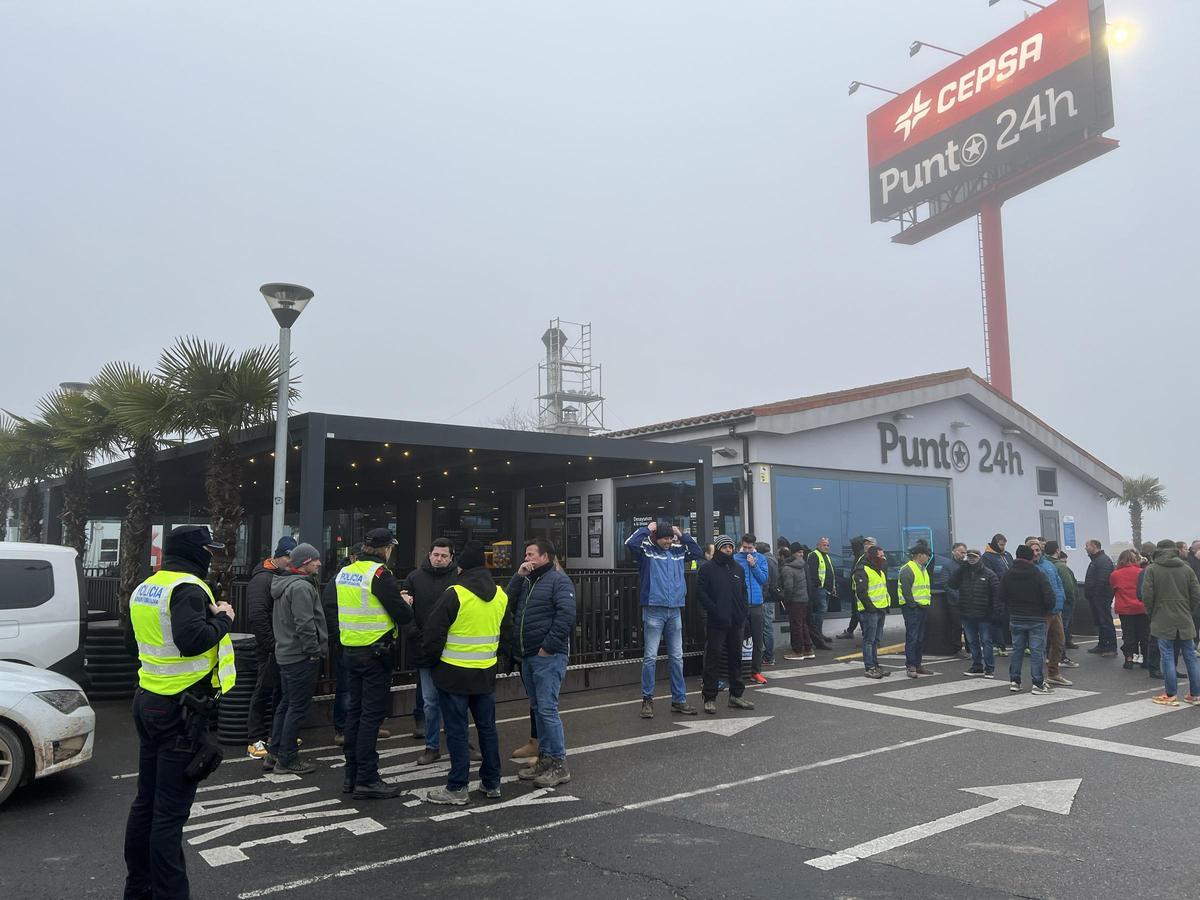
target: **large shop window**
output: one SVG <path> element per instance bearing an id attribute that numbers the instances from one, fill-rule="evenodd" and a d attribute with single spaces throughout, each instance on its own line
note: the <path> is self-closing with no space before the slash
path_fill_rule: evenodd
<path id="1" fill-rule="evenodd" d="M 812 547 L 822 536 L 830 538 L 832 557 L 838 572 L 839 596 L 849 597 L 849 571 L 853 561 L 849 540 L 858 535 L 873 536 L 887 553 L 893 578 L 896 568 L 907 560 L 907 547 L 922 537 L 930 540 L 938 557 L 948 553 L 950 542 L 949 486 L 941 482 L 921 483 L 914 480 L 887 480 L 880 478 L 790 474 L 774 469 L 775 533 Z"/>
<path id="2" fill-rule="evenodd" d="M 701 537 L 702 530 L 696 526 L 695 483 L 693 477 L 667 476 L 658 479 L 626 483 L 618 480 L 615 485 L 615 532 L 616 566 L 621 567 L 633 566 L 633 560 L 623 542 L 637 529 L 660 518 L 669 519 L 681 528 L 693 534 L 701 545 L 712 542 L 716 535 L 724 533 L 737 537 L 742 533 L 741 475 L 715 475 L 713 481 L 714 503 L 712 530 L 706 538 Z"/>

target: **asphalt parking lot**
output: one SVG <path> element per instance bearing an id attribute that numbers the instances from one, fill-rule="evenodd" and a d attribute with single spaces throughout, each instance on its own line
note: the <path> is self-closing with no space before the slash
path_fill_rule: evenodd
<path id="1" fill-rule="evenodd" d="M 355 801 L 340 793 L 340 759 L 328 729 L 305 730 L 303 753 L 319 767 L 315 776 L 263 776 L 257 763 L 232 757 L 202 787 L 184 838 L 195 898 L 327 897 L 339 892 L 430 895 L 469 890 L 473 896 L 642 897 L 1087 897 L 1130 890 L 1144 897 L 1195 896 L 1196 866 L 1186 862 L 1186 840 L 1200 794 L 1200 708 L 1164 709 L 1148 702 L 1159 682 L 1079 650 L 1074 686 L 1044 697 L 1009 693 L 1006 680 L 965 679 L 961 659 L 932 661 L 933 676 L 907 680 L 901 659 L 884 659 L 899 670 L 882 682 L 861 678 L 861 665 L 825 654 L 803 665 L 780 663 L 765 686 L 746 691 L 758 708 L 738 713 L 720 703 L 718 716 L 673 716 L 664 697 L 653 720 L 638 719 L 638 687 L 572 694 L 563 703 L 573 781 L 548 792 L 516 780 L 516 764 L 504 762 L 504 797 L 462 808 L 429 806 L 420 795 L 444 779 L 445 766 L 415 767 L 421 743 L 406 737 L 411 720 L 390 720 L 396 736 L 382 741 L 384 774 L 407 791 L 396 801 Z M 97 751 L 92 764 L 20 790 L 0 812 L 5 863 L 0 872 L 0 897 L 115 897 L 123 880 L 122 829 L 134 788 L 136 744 L 125 703 L 98 705 Z M 522 703 L 499 707 L 503 755 L 527 738 L 528 719 Z"/>

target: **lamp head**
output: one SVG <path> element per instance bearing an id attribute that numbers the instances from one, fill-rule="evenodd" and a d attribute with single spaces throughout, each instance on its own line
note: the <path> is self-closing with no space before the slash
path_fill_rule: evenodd
<path id="1" fill-rule="evenodd" d="M 851 81 L 848 88 L 848 95 L 853 95 L 857 91 L 860 86 L 860 82 L 856 81 Z"/>
<path id="2" fill-rule="evenodd" d="M 920 50 L 922 46 L 922 41 L 914 41 L 910 44 L 909 51 L 909 56 L 912 57 L 916 55 Z"/>
<path id="3" fill-rule="evenodd" d="M 313 291 L 303 286 L 286 283 L 269 283 L 261 286 L 260 290 L 281 328 L 290 328 L 314 295 Z"/>

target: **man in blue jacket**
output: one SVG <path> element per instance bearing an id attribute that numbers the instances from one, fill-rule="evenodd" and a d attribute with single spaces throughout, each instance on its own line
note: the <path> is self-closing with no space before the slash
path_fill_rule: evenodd
<path id="1" fill-rule="evenodd" d="M 1046 578 L 1050 585 L 1055 601 L 1052 611 L 1046 614 L 1046 680 L 1054 684 L 1065 685 L 1072 684 L 1061 673 L 1060 664 L 1065 652 L 1065 634 L 1062 623 L 1062 612 L 1065 601 L 1065 590 L 1058 570 L 1043 552 L 1043 542 L 1036 536 L 1027 537 L 1026 544 L 1034 553 L 1034 565 Z"/>
<path id="2" fill-rule="evenodd" d="M 756 551 L 757 538 L 752 534 L 747 534 L 742 537 L 740 550 L 734 557 L 742 567 L 748 592 L 749 616 L 753 648 L 751 681 L 758 684 L 766 684 L 767 680 L 761 673 L 763 658 L 764 636 L 764 589 L 769 580 L 769 568 L 766 556 Z"/>
<path id="3" fill-rule="evenodd" d="M 673 712 L 695 716 L 698 711 L 687 703 L 683 673 L 682 622 L 681 611 L 686 602 L 685 566 L 690 562 L 704 560 L 703 551 L 692 536 L 683 532 L 666 519 L 640 528 L 626 540 L 626 545 L 638 563 L 644 640 L 641 718 L 654 718 L 653 697 L 658 649 L 664 635 L 666 639 Z"/>
<path id="4" fill-rule="evenodd" d="M 550 788 L 571 780 L 571 774 L 566 764 L 565 737 L 559 710 L 559 693 L 566 673 L 570 637 L 576 618 L 575 588 L 569 577 L 555 566 L 555 549 L 546 539 L 527 542 L 524 561 L 510 581 L 507 593 L 514 607 L 515 657 L 520 664 L 521 676 L 537 726 L 539 742 L 539 756 L 536 763 L 517 771 L 521 780 L 531 780 L 540 788 Z"/>

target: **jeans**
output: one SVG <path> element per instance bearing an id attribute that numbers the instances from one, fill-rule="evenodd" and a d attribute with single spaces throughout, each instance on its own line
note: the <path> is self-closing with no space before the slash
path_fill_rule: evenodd
<path id="1" fill-rule="evenodd" d="M 1112 597 L 1089 598 L 1089 605 L 1097 628 L 1098 642 L 1098 649 L 1116 651 L 1117 647 L 1115 628 L 1112 621 Z"/>
<path id="2" fill-rule="evenodd" d="M 865 669 L 870 670 L 876 668 L 878 664 L 878 649 L 886 616 L 886 612 L 875 610 L 865 610 L 857 614 L 862 625 L 863 637 L 863 658 Z"/>
<path id="3" fill-rule="evenodd" d="M 1187 670 L 1189 682 L 1189 695 L 1200 689 L 1200 664 L 1197 660 L 1195 642 L 1191 639 L 1156 638 L 1161 656 L 1161 668 L 1164 680 L 1164 693 L 1169 696 L 1175 696 L 1178 689 L 1178 682 L 1175 658 L 1176 651 L 1182 652 L 1183 660 Z"/>
<path id="4" fill-rule="evenodd" d="M 198 784 L 184 779 L 184 772 L 192 756 L 180 706 L 172 699 L 137 688 L 133 703 L 134 723 L 140 740 L 137 794 L 130 809 L 125 833 L 124 854 L 127 870 L 124 897 L 128 900 L 147 898 L 188 898 L 189 887 L 182 844 L 182 830 L 189 817 Z"/>
<path id="5" fill-rule="evenodd" d="M 469 781 L 470 753 L 468 735 L 468 711 L 475 722 L 482 759 L 479 771 L 481 783 L 485 791 L 500 787 L 500 758 L 495 716 L 495 693 L 465 695 L 448 693 L 439 689 L 438 696 L 439 708 L 444 721 L 451 764 L 447 784 L 449 790 L 456 791 L 467 788 Z"/>
<path id="6" fill-rule="evenodd" d="M 643 698 L 653 698 L 658 650 L 660 642 L 665 635 L 672 702 L 686 703 L 686 689 L 683 674 L 682 627 L 681 608 L 650 605 L 642 607 L 644 642 L 644 653 L 642 673 L 642 690 Z"/>
<path id="7" fill-rule="evenodd" d="M 1052 676 L 1060 676 L 1060 663 L 1065 653 L 1065 636 L 1060 614 L 1055 613 L 1045 616 L 1046 630 L 1046 659 L 1047 675 Z"/>
<path id="8" fill-rule="evenodd" d="M 723 673 L 727 680 L 731 697 L 741 697 L 744 690 L 744 683 L 741 678 L 742 636 L 744 632 L 744 621 L 738 621 L 723 627 L 708 624 L 703 663 L 702 690 L 703 698 L 706 702 L 715 700 L 718 692 L 718 683 Z M 721 673 L 723 653 L 725 658 L 725 672 Z"/>
<path id="9" fill-rule="evenodd" d="M 442 726 L 442 716 L 439 703 L 439 695 L 438 690 L 433 680 L 433 670 L 429 668 L 418 668 L 418 679 L 423 705 L 422 713 L 425 726 L 425 746 L 429 749 L 438 750 L 440 745 L 440 733 Z"/>
<path id="10" fill-rule="evenodd" d="M 556 653 L 548 656 L 537 654 L 524 658 L 521 662 L 521 678 L 536 720 L 539 739 L 539 755 L 552 757 L 562 761 L 566 756 L 564 730 L 559 711 L 559 693 L 565 676 L 568 656 L 564 653 Z"/>
<path id="11" fill-rule="evenodd" d="M 297 737 L 300 726 L 306 716 L 313 694 L 318 673 L 319 660 L 304 660 L 299 662 L 280 665 L 281 698 L 274 717 L 269 751 L 284 765 L 294 763 L 298 753 Z"/>
<path id="12" fill-rule="evenodd" d="M 927 606 L 917 606 L 905 604 L 901 609 L 905 624 L 905 654 L 906 668 L 917 668 L 921 666 L 923 657 L 923 648 L 928 610 Z"/>
<path id="13" fill-rule="evenodd" d="M 1044 684 L 1044 653 L 1046 634 L 1046 622 L 1042 619 L 1010 618 L 1010 628 L 1012 636 L 1012 647 L 1009 668 L 1010 681 L 1020 683 L 1025 646 L 1029 646 L 1031 654 L 1030 670 L 1032 683 L 1036 685 Z"/>
<path id="14" fill-rule="evenodd" d="M 791 602 L 787 605 L 790 633 L 790 641 L 792 653 L 797 655 L 811 653 L 813 649 L 813 642 L 809 631 L 810 603 Z"/>
<path id="15" fill-rule="evenodd" d="M 991 636 L 991 623 L 987 619 L 968 617 L 962 617 L 962 626 L 966 637 L 972 660 L 972 670 L 979 670 L 990 673 L 994 671 L 994 665 L 993 646 Z"/>
<path id="16" fill-rule="evenodd" d="M 335 733 L 344 733 L 348 700 L 348 688 L 349 680 L 343 653 L 339 650 L 333 662 L 336 680 L 335 687 L 335 696 L 333 706 L 333 721 Z"/>
<path id="17" fill-rule="evenodd" d="M 816 591 L 816 598 L 810 602 L 813 619 L 817 628 L 819 634 L 823 628 L 824 617 L 828 611 L 828 591 L 824 588 L 818 588 Z"/>
<path id="18" fill-rule="evenodd" d="M 991 631 L 993 642 L 996 647 L 1005 648 L 1011 647 L 1012 643 L 1012 637 L 1009 617 L 1006 612 L 994 615 L 991 622 Z"/>
<path id="19" fill-rule="evenodd" d="M 379 780 L 377 742 L 379 728 L 387 714 L 391 696 L 392 661 L 390 653 L 375 655 L 372 646 L 343 649 L 349 680 L 349 697 L 343 750 L 346 761 L 345 776 L 363 785 Z"/>
<path id="20" fill-rule="evenodd" d="M 425 694 L 422 682 L 419 676 L 419 668 L 418 670 L 418 676 L 415 681 L 414 686 L 413 712 L 414 726 L 414 731 L 423 727 L 425 719 L 424 705 L 425 707 L 424 694 Z M 416 655 L 412 654 L 410 658 Z"/>
<path id="21" fill-rule="evenodd" d="M 773 663 L 775 654 L 775 631 L 774 626 L 776 607 L 775 601 L 763 601 L 763 658 L 767 661 Z"/>
<path id="22" fill-rule="evenodd" d="M 1121 614 L 1120 618 L 1122 629 L 1122 649 L 1123 654 L 1127 659 L 1141 653 L 1144 661 L 1148 653 L 1149 629 L 1149 615 L 1144 614 Z"/>
<path id="23" fill-rule="evenodd" d="M 764 618 L 763 605 L 749 606 L 749 619 L 752 642 L 752 661 L 751 670 L 754 675 L 760 673 L 762 668 L 763 652 Z"/>
<path id="24" fill-rule="evenodd" d="M 251 697 L 247 721 L 248 743 L 269 740 L 270 734 L 265 724 L 268 710 L 273 710 L 278 706 L 280 698 L 279 672 L 273 652 L 257 652 L 257 677 Z"/>

